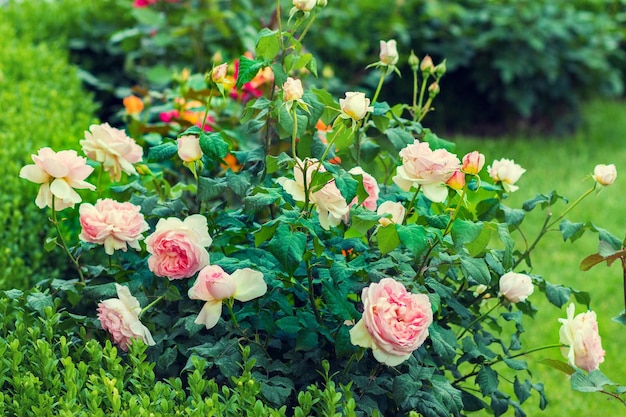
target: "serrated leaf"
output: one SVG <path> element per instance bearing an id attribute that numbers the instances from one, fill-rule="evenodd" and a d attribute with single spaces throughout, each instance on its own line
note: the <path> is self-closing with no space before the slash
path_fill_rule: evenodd
<path id="1" fill-rule="evenodd" d="M 430 245 L 428 238 L 428 233 L 427 229 L 420 225 L 411 224 L 406 226 L 400 225 L 396 226 L 400 242 L 408 249 L 412 252 L 415 257 L 419 257 L 429 249 Z"/>
<path id="2" fill-rule="evenodd" d="M 57 237 L 55 236 L 53 237 L 49 237 L 45 239 L 44 244 L 44 249 L 46 252 L 50 252 L 56 248 L 57 246 Z"/>
<path id="3" fill-rule="evenodd" d="M 571 376 L 571 387 L 574 391 L 585 392 L 597 392 L 603 390 L 603 384 L 597 384 L 587 375 L 583 371 L 577 370 Z"/>
<path id="4" fill-rule="evenodd" d="M 267 66 L 266 62 L 262 60 L 256 60 L 250 59 L 245 56 L 241 56 L 239 62 L 238 79 L 237 77 L 236 88 L 241 89 L 244 85 L 252 80 L 263 67 Z"/>
<path id="5" fill-rule="evenodd" d="M 303 259 L 303 255 L 306 249 L 306 244 L 307 240 L 306 235 L 302 232 L 292 232 L 287 224 L 281 224 L 277 229 L 275 234 L 269 243 L 269 250 L 281 264 L 290 275 L 297 269 Z"/>
<path id="6" fill-rule="evenodd" d="M 481 233 L 485 225 L 481 222 L 468 221 L 460 219 L 456 219 L 452 225 L 451 234 L 453 240 L 456 246 L 463 246 L 476 240 Z"/>
<path id="7" fill-rule="evenodd" d="M 545 290 L 547 299 L 555 306 L 560 307 L 564 305 L 568 301 L 571 294 L 571 289 L 560 285 L 553 285 L 546 281 L 546 286 Z"/>
<path id="8" fill-rule="evenodd" d="M 492 369 L 492 368 L 487 366 L 483 366 L 479 371 L 476 377 L 476 383 L 478 384 L 482 394 L 485 396 L 489 395 L 495 392 L 499 384 L 499 380 L 497 372 Z"/>
<path id="9" fill-rule="evenodd" d="M 148 151 L 147 160 L 149 162 L 158 162 L 169 159 L 177 153 L 178 149 L 177 144 L 170 142 L 168 142 L 163 144 L 155 146 L 150 147 Z"/>
<path id="10" fill-rule="evenodd" d="M 526 361 L 522 360 L 506 358 L 503 358 L 504 363 L 510 368 L 514 370 L 519 371 L 528 369 L 528 365 Z"/>
<path id="11" fill-rule="evenodd" d="M 414 143 L 415 139 L 411 133 L 406 130 L 402 128 L 390 128 L 384 132 L 387 137 L 393 146 L 397 151 L 400 151 L 409 145 Z"/>
<path id="12" fill-rule="evenodd" d="M 259 211 L 270 206 L 282 197 L 281 196 L 277 189 L 271 189 L 267 189 L 262 192 L 258 192 L 248 196 L 244 200 L 244 207 L 245 211 L 250 212 L 254 212 Z"/>
<path id="13" fill-rule="evenodd" d="M 227 184 L 223 178 L 219 179 L 215 179 L 204 177 L 199 177 L 198 182 L 198 199 L 202 202 L 206 202 L 217 197 L 222 196 L 227 188 Z"/>
<path id="14" fill-rule="evenodd" d="M 280 50 L 279 36 L 278 31 L 267 28 L 264 28 L 259 32 L 255 50 L 257 56 L 265 59 L 269 61 L 274 59 L 277 55 Z"/>
<path id="15" fill-rule="evenodd" d="M 251 185 L 248 175 L 244 172 L 240 173 L 235 173 L 231 170 L 227 170 L 225 175 L 226 181 L 228 188 L 232 190 L 235 194 L 241 197 L 245 196 L 247 192 Z"/>
<path id="16" fill-rule="evenodd" d="M 202 133 L 199 140 L 201 149 L 204 155 L 208 157 L 213 160 L 218 161 L 222 160 L 227 154 L 229 149 L 229 145 L 224 140 L 220 133 L 212 132 L 214 133 Z"/>
<path id="17" fill-rule="evenodd" d="M 453 331 L 443 328 L 436 324 L 432 324 L 429 329 L 430 336 L 433 346 L 434 351 L 445 361 L 451 363 L 456 355 L 457 339 Z"/>
<path id="18" fill-rule="evenodd" d="M 400 243 L 399 236 L 395 225 L 389 225 L 391 226 L 378 228 L 376 234 L 377 239 L 378 247 L 382 254 L 388 253 L 397 248 Z"/>
<path id="19" fill-rule="evenodd" d="M 39 312 L 43 316 L 45 307 L 54 307 L 54 303 L 53 303 L 51 295 L 38 292 L 32 293 L 27 296 L 27 302 L 30 307 L 35 310 Z"/>
<path id="20" fill-rule="evenodd" d="M 565 219 L 560 223 L 559 228 L 562 234 L 564 241 L 571 240 L 569 241 L 573 242 L 583 235 L 585 228 L 584 230 L 585 223 L 580 222 L 574 223 L 566 219 Z"/>
<path id="21" fill-rule="evenodd" d="M 515 394 L 518 399 L 520 404 L 527 400 L 531 396 L 530 392 L 531 386 L 530 382 L 527 380 L 523 383 L 519 381 L 516 375 L 514 382 L 514 390 Z"/>
<path id="22" fill-rule="evenodd" d="M 277 327 L 287 333 L 293 334 L 297 334 L 302 328 L 302 327 L 297 317 L 293 316 L 289 316 L 278 319 L 275 323 Z"/>
<path id="23" fill-rule="evenodd" d="M 491 276 L 489 270 L 485 261 L 483 258 L 474 258 L 467 256 L 461 256 L 461 268 L 464 274 L 468 279 L 470 278 L 476 281 L 477 283 L 489 286 L 491 282 Z"/>

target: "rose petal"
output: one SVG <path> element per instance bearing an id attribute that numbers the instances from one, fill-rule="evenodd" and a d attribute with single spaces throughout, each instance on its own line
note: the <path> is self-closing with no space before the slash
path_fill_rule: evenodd
<path id="1" fill-rule="evenodd" d="M 206 302 L 195 321 L 193 321 L 197 324 L 203 324 L 208 329 L 213 328 L 218 322 L 221 316 L 222 310 L 222 300 L 215 300 Z"/>
<path id="2" fill-rule="evenodd" d="M 257 298 L 263 295 L 267 292 L 267 286 L 263 278 L 263 273 L 248 268 L 244 268 L 235 271 L 231 276 L 236 281 L 236 290 L 234 296 L 236 300 L 244 302 Z"/>
<path id="3" fill-rule="evenodd" d="M 373 342 L 371 336 L 366 327 L 362 319 L 357 322 L 357 324 L 349 331 L 351 343 L 357 346 L 366 348 L 370 348 L 373 346 Z"/>

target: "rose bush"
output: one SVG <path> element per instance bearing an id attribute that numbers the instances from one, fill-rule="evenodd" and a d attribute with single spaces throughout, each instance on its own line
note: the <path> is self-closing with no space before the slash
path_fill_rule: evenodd
<path id="1" fill-rule="evenodd" d="M 558 308 L 574 299 L 589 308 L 588 293 L 550 283 L 530 268 L 532 251 L 547 232 L 559 229 L 564 240 L 576 241 L 586 229 L 595 231 L 616 250 L 599 253 L 584 265 L 617 259 L 626 253 L 610 234 L 592 224 L 574 223 L 565 217 L 580 200 L 610 184 L 616 176 L 596 171 L 592 188 L 558 214 L 558 203 L 565 199 L 554 192 L 536 195 L 517 209 L 506 205 L 508 194 L 519 189 L 525 169 L 508 159 L 495 160 L 484 171 L 485 157 L 478 150 L 458 159 L 453 145 L 422 125 L 440 88 L 446 64 L 409 56 L 415 101 L 409 104 L 390 104 L 377 99 L 400 57 L 392 42 L 381 43 L 380 61 L 369 66 L 380 72 L 380 81 L 372 98 L 351 90 L 338 100 L 325 90 L 313 87 L 318 64 L 302 43 L 324 2 L 294 1 L 288 20 L 277 12 L 278 29 L 264 29 L 258 34 L 255 50 L 239 57 L 237 64 L 216 62 L 210 73 L 175 75 L 176 87 L 161 94 L 145 92 L 152 106 L 127 114 L 128 130 L 145 157 L 118 158 L 129 153 L 101 146 L 102 154 L 83 148 L 98 172 L 109 172 L 113 184 L 84 182 L 93 169 L 78 155 L 42 150 L 20 176 L 47 186 L 37 205 L 53 207 L 52 221 L 60 237 L 54 241 L 74 264 L 77 276 L 49 282 L 71 311 L 104 339 L 107 331 L 122 350 L 134 342 L 150 344 L 147 352 L 161 378 L 178 376 L 187 371 L 200 356 L 208 362 L 207 375 L 223 385 L 229 383 L 243 361 L 265 402 L 294 410 L 298 401 L 307 401 L 302 390 L 325 379 L 310 369 L 323 369 L 327 379 L 334 378 L 344 398 L 357 399 L 352 415 L 398 415 L 416 412 L 426 416 L 447 416 L 485 409 L 497 416 L 511 408 L 523 416 L 522 403 L 537 391 L 542 409 L 547 404 L 542 385 L 531 380 L 526 354 L 553 348 L 569 349 L 566 361 L 554 365 L 572 375 L 574 389 L 589 390 L 587 382 L 606 391 L 598 366 L 604 358 L 593 314 L 574 317 L 570 307 L 558 343 L 523 348 L 524 315 L 534 316 L 533 300 L 542 293 Z M 546 209 L 546 221 L 534 239 L 515 244 L 526 213 L 538 208 Z M 78 216 L 83 229 L 75 246 L 65 242 L 60 224 Z M 82 198 L 72 188 L 97 189 L 78 210 L 68 210 Z M 193 117 L 162 118 L 164 107 L 193 113 Z M 513 380 L 503 375 L 502 366 L 518 372 Z M 335 411 L 338 400 L 326 399 L 329 408 Z M 624 387 L 614 387 L 613 397 L 619 398 Z M 62 221 L 53 213 L 66 209 Z M 507 394 L 509 381 L 515 397 Z"/>

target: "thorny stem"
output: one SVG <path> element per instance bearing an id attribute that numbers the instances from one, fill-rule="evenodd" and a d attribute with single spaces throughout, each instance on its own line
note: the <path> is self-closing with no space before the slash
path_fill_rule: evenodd
<path id="1" fill-rule="evenodd" d="M 80 278 L 80 282 L 85 285 L 85 279 L 81 269 L 80 265 L 75 257 L 71 253 L 68 248 L 61 231 L 59 221 L 58 223 L 55 207 L 56 196 L 52 196 L 52 216 L 51 220 L 54 225 L 58 235 L 60 242 L 60 246 L 62 247 L 77 271 Z"/>

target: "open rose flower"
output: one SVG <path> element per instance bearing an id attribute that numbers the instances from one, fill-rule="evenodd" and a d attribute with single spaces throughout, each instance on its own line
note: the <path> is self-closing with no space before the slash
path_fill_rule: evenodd
<path id="1" fill-rule="evenodd" d="M 512 272 L 507 272 L 499 279 L 500 294 L 506 298 L 510 303 L 517 303 L 523 301 L 534 292 L 534 287 L 531 279 L 528 275 Z"/>
<path id="2" fill-rule="evenodd" d="M 493 161 L 492 165 L 488 166 L 488 172 L 493 181 L 497 182 L 501 182 L 503 187 L 506 192 L 513 192 L 519 189 L 519 186 L 514 185 L 520 178 L 522 174 L 526 172 L 526 170 L 512 160 L 503 158 L 503 159 Z"/>
<path id="3" fill-rule="evenodd" d="M 330 181 L 322 187 L 309 195 L 309 201 L 315 204 L 321 226 L 328 231 L 331 226 L 337 226 L 349 211 L 346 201 L 333 181 Z M 319 161 L 315 159 L 309 159 L 301 160 L 298 158 L 294 168 L 294 180 L 281 177 L 276 181 L 297 201 L 305 202 L 305 178 L 306 176 L 307 192 L 310 188 L 313 174 L 319 166 L 318 174 L 326 171 Z"/>
<path id="4" fill-rule="evenodd" d="M 80 141 L 83 151 L 87 157 L 102 164 L 104 170 L 108 172 L 112 181 L 120 181 L 122 171 L 129 175 L 137 173 L 133 164 L 142 161 L 143 150 L 139 145 L 122 130 L 111 127 L 107 122 L 99 125 L 94 124 L 90 126 L 89 131 L 85 131 L 85 139 Z"/>
<path id="5" fill-rule="evenodd" d="M 444 149 L 440 149 L 432 150 L 427 142 L 420 142 L 416 140 L 413 144 L 409 145 L 400 151 L 400 156 L 402 159 L 402 165 L 397 168 L 396 176 L 393 177 L 393 181 L 404 191 L 408 191 L 413 187 L 420 187 L 427 198 L 434 202 L 439 203 L 445 201 L 448 194 L 448 190 L 446 183 L 460 168 L 460 162 L 456 156 Z"/>
<path id="6" fill-rule="evenodd" d="M 105 251 L 108 255 L 112 255 L 115 250 L 127 251 L 127 246 L 140 251 L 139 240 L 143 239 L 143 234 L 149 227 L 140 211 L 140 207 L 128 202 L 121 203 L 109 198 L 98 200 L 95 205 L 87 203 L 82 204 L 79 209 L 80 216 L 79 220 L 82 228 L 79 238 L 84 241 L 104 245 Z"/>
<path id="7" fill-rule="evenodd" d="M 599 164 L 594 167 L 593 179 L 599 184 L 603 186 L 607 186 L 613 184 L 617 176 L 616 168 L 614 164 L 604 165 L 606 164 Z"/>
<path id="8" fill-rule="evenodd" d="M 562 325 L 560 329 L 560 342 L 568 346 L 568 348 L 562 348 L 562 353 L 568 360 L 571 365 L 583 370 L 590 372 L 599 368 L 599 364 L 604 361 L 605 352 L 602 347 L 598 329 L 598 325 L 595 312 L 591 311 L 580 313 L 574 317 L 575 307 L 572 302 L 567 309 L 567 319 L 558 319 Z"/>
<path id="9" fill-rule="evenodd" d="M 378 208 L 376 213 L 380 215 L 391 214 L 391 218 L 383 217 L 378 220 L 380 224 L 385 227 L 391 224 L 402 224 L 406 211 L 405 207 L 399 202 L 385 201 Z"/>
<path id="10" fill-rule="evenodd" d="M 374 357 L 380 362 L 392 366 L 396 366 L 409 358 L 411 354 L 423 344 L 429 334 L 428 329 L 433 320 L 433 316 L 429 299 L 426 295 L 409 293 L 403 285 L 391 278 L 384 278 L 378 283 L 374 283 L 362 290 L 362 300 L 364 308 L 363 316 L 350 331 L 351 342 L 355 345 L 367 348 L 372 348 Z"/>
<path id="11" fill-rule="evenodd" d="M 206 301 L 195 322 L 197 324 L 203 324 L 208 329 L 214 327 L 218 322 L 222 312 L 222 301 L 226 299 L 233 298 L 238 301 L 245 302 L 261 296 L 265 294 L 268 289 L 261 272 L 247 268 L 236 270 L 229 276 L 221 267 L 214 265 L 208 265 L 199 272 L 197 280 L 189 290 L 188 295 L 190 299 Z"/>
<path id="12" fill-rule="evenodd" d="M 54 207 L 55 211 L 59 211 L 69 207 L 73 207 L 77 203 L 82 202 L 81 198 L 74 189 L 86 189 L 95 190 L 95 186 L 84 181 L 93 171 L 93 167 L 87 166 L 85 157 L 80 157 L 75 150 L 67 150 L 55 152 L 48 146 L 39 150 L 37 155 L 30 155 L 35 164 L 23 166 L 19 173 L 20 177 L 41 185 L 35 203 L 39 208 Z"/>
<path id="13" fill-rule="evenodd" d="M 171 280 L 191 277 L 209 263 L 209 254 L 205 248 L 211 245 L 212 239 L 208 232 L 207 220 L 203 215 L 195 214 L 188 217 L 183 221 L 173 217 L 159 219 L 154 232 L 146 238 L 146 247 L 151 256 L 148 259 L 148 267 L 157 276 L 166 277 Z"/>
<path id="14" fill-rule="evenodd" d="M 113 298 L 102 301 L 98 304 L 98 317 L 103 329 L 111 334 L 114 342 L 124 351 L 128 351 L 128 344 L 133 340 L 140 339 L 146 344 L 151 346 L 155 344 L 149 329 L 144 326 L 139 319 L 141 308 L 137 299 L 132 295 L 127 287 L 115 284 L 117 292 L 118 298 Z"/>
<path id="15" fill-rule="evenodd" d="M 374 108 L 370 106 L 370 100 L 366 98 L 364 93 L 360 92 L 345 92 L 345 98 L 339 100 L 341 111 L 340 117 L 346 119 L 350 118 L 355 122 L 364 118 L 368 112 L 372 112 Z"/>

